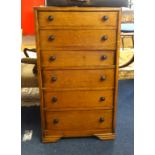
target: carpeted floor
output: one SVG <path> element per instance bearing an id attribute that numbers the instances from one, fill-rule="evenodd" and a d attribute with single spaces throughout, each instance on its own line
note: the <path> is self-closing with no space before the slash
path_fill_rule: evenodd
<path id="1" fill-rule="evenodd" d="M 41 135 L 40 126 L 40 120 L 39 107 L 31 107 L 27 108 L 22 107 L 21 113 L 22 113 L 21 131 L 22 137 L 22 139 L 25 131 L 26 130 L 32 130 L 33 132 L 32 138 L 30 141 L 26 141 L 21 143 L 21 150 L 22 148 L 21 154 L 24 155 L 133 155 L 134 153 L 134 97 L 134 80 L 122 80 L 124 81 L 119 81 L 119 90 L 118 105 L 117 110 L 118 108 L 117 119 L 117 138 L 113 141 L 102 141 L 98 139 L 93 137 L 87 138 L 71 138 L 63 139 L 59 141 L 56 143 L 42 144 L 40 140 Z"/>

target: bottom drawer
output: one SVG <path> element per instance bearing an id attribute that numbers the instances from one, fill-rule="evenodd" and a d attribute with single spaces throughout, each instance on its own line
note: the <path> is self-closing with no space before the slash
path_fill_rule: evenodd
<path id="1" fill-rule="evenodd" d="M 48 112 L 46 110 L 45 115 L 45 126 L 47 130 L 81 130 L 86 129 L 84 130 L 95 129 L 112 128 L 112 110 L 89 110 L 85 111 L 83 110 L 81 111 L 66 111 Z"/>

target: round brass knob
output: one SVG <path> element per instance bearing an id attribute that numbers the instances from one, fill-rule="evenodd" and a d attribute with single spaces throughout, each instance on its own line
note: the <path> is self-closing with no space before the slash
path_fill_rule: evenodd
<path id="1" fill-rule="evenodd" d="M 107 58 L 107 56 L 106 55 L 102 55 L 101 58 L 101 60 L 106 60 Z"/>
<path id="2" fill-rule="evenodd" d="M 101 40 L 104 41 L 108 40 L 108 36 L 107 35 L 103 35 L 105 36 L 102 36 Z"/>
<path id="3" fill-rule="evenodd" d="M 104 118 L 102 117 L 100 117 L 99 120 L 100 123 L 104 122 Z"/>
<path id="4" fill-rule="evenodd" d="M 48 41 L 52 41 L 56 38 L 54 37 L 56 36 L 52 35 L 48 37 Z"/>
<path id="5" fill-rule="evenodd" d="M 50 56 L 49 59 L 50 62 L 56 60 L 56 56 Z"/>
<path id="6" fill-rule="evenodd" d="M 51 78 L 51 82 L 52 80 L 53 82 L 57 80 L 57 77 L 56 76 L 52 76 Z"/>
<path id="7" fill-rule="evenodd" d="M 101 82 L 102 81 L 106 80 L 106 76 L 102 75 L 100 78 Z"/>
<path id="8" fill-rule="evenodd" d="M 106 21 L 110 18 L 109 17 L 105 15 L 105 17 L 104 15 L 102 19 L 105 21 Z"/>
<path id="9" fill-rule="evenodd" d="M 48 21 L 50 21 L 54 20 L 54 17 L 50 15 L 49 17 L 48 15 Z"/>
<path id="10" fill-rule="evenodd" d="M 59 120 L 58 119 L 54 119 L 53 122 L 53 124 L 58 124 L 59 122 Z"/>
<path id="11" fill-rule="evenodd" d="M 100 98 L 101 103 L 103 101 L 105 101 L 105 97 L 103 96 L 101 97 Z"/>
<path id="12" fill-rule="evenodd" d="M 58 98 L 57 100 L 57 97 L 53 96 L 51 100 L 53 103 L 57 102 Z"/>

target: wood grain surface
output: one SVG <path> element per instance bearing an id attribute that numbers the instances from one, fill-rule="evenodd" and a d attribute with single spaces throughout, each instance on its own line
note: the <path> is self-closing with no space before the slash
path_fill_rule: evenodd
<path id="1" fill-rule="evenodd" d="M 44 93 L 44 98 L 45 108 L 48 109 L 52 110 L 56 109 L 58 110 L 62 108 L 64 109 L 73 108 L 92 108 L 96 107 L 107 108 L 113 108 L 113 90 L 94 90 L 91 90 L 87 91 L 50 91 L 52 92 L 46 91 Z"/>
<path id="2" fill-rule="evenodd" d="M 91 27 L 102 28 L 111 28 L 116 29 L 117 25 L 117 12 L 83 12 L 81 16 L 81 12 L 71 12 L 73 13 L 67 12 L 39 12 L 39 24 L 41 29 L 45 29 L 50 28 L 51 30 L 51 27 L 56 29 L 60 27 L 64 28 L 65 27 L 73 27 L 71 28 L 80 27 Z M 105 17 L 106 15 L 108 18 L 109 19 L 104 19 Z M 51 18 L 51 20 L 49 20 L 49 15 Z"/>
<path id="3" fill-rule="evenodd" d="M 48 88 L 50 87 L 51 89 L 54 88 L 78 88 L 85 87 L 83 88 L 108 87 L 113 87 L 114 85 L 114 69 L 95 70 L 95 69 L 93 70 L 57 70 L 45 71 L 45 70 L 41 73 L 43 73 L 43 87 Z M 105 78 L 105 80 L 101 80 L 101 76 Z M 52 78 L 56 78 L 56 81 L 52 81 Z"/>
<path id="4" fill-rule="evenodd" d="M 73 129 L 71 130 L 90 129 L 96 129 L 107 128 L 111 128 L 112 126 L 112 111 L 110 110 L 91 110 L 89 111 L 75 111 L 65 112 L 67 111 L 59 112 L 45 112 L 46 118 L 46 129 L 59 130 L 66 130 Z M 101 118 L 103 118 L 103 122 L 100 121 Z M 56 120 L 59 122 L 54 122 Z"/>
<path id="5" fill-rule="evenodd" d="M 121 9 L 119 8 L 89 7 L 40 7 L 36 7 L 35 12 L 37 56 L 38 73 L 38 77 L 41 101 L 41 108 L 42 142 L 55 142 L 62 137 L 85 136 L 95 136 L 102 140 L 115 139 L 116 114 L 118 81 L 118 63 L 120 43 L 120 21 Z"/>
<path id="6" fill-rule="evenodd" d="M 40 64 L 44 67 L 75 67 L 80 66 L 78 67 L 89 66 L 98 66 L 111 65 L 115 65 L 115 52 L 113 51 L 42 51 L 41 54 L 41 58 L 42 64 Z"/>
<path id="7" fill-rule="evenodd" d="M 62 50 L 60 49 L 67 50 L 71 49 L 82 50 L 115 50 L 116 48 L 116 31 L 114 30 L 72 30 L 41 30 L 40 33 L 40 49 L 43 50 Z M 52 36 L 55 38 L 51 41 L 49 41 L 49 37 Z M 107 40 L 105 40 L 101 39 L 105 36 L 107 37 Z"/>

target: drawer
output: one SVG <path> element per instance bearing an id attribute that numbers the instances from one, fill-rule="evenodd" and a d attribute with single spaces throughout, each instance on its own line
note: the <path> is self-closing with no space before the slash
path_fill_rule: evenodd
<path id="1" fill-rule="evenodd" d="M 52 28 L 57 27 L 55 28 L 62 27 L 99 27 L 116 28 L 117 20 L 117 12 L 39 12 L 39 19 L 38 17 L 39 24 L 41 28 Z"/>
<path id="2" fill-rule="evenodd" d="M 93 49 L 100 50 L 115 50 L 116 48 L 116 31 L 114 30 L 73 30 L 69 29 L 71 30 L 41 30 L 40 33 L 40 46 L 41 50 L 62 50 L 67 49 L 65 50 L 72 49 L 80 49 L 87 50 L 85 49 L 91 50 L 95 50 Z"/>
<path id="3" fill-rule="evenodd" d="M 44 100 L 45 108 L 50 109 L 68 108 L 78 108 L 101 107 L 112 108 L 113 106 L 113 91 L 111 90 L 97 90 L 85 91 L 77 90 L 75 91 L 60 91 L 44 92 Z"/>
<path id="4" fill-rule="evenodd" d="M 112 128 L 112 110 L 93 110 L 87 111 L 81 110 L 83 111 L 65 111 L 57 112 L 45 112 L 45 128 L 48 130 L 68 130 L 72 129 L 73 130 L 94 129 Z"/>
<path id="5" fill-rule="evenodd" d="M 91 70 L 85 69 L 81 70 L 73 69 L 68 69 L 64 70 L 46 70 L 48 71 L 43 70 L 43 87 L 54 88 L 87 88 L 104 87 L 113 87 L 114 85 L 114 69 L 97 69 Z"/>
<path id="6" fill-rule="evenodd" d="M 110 65 L 114 65 L 115 55 L 116 54 L 112 51 L 42 51 L 41 54 L 41 58 L 42 66 L 45 67 L 62 67 L 87 66 L 95 66 Z"/>

